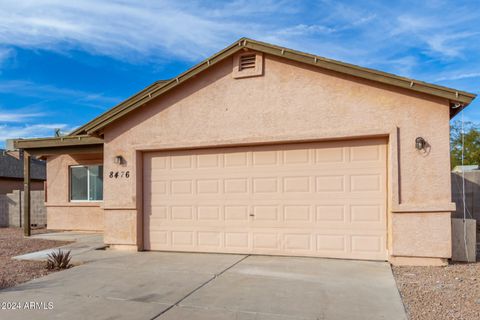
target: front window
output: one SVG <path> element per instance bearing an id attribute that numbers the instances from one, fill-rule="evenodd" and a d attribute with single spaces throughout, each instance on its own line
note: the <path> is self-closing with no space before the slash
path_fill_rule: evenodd
<path id="1" fill-rule="evenodd" d="M 70 201 L 103 201 L 103 165 L 83 165 L 79 166 L 70 166 Z"/>

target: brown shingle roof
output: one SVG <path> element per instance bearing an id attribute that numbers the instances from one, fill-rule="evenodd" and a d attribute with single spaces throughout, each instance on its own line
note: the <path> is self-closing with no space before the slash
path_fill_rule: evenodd
<path id="1" fill-rule="evenodd" d="M 23 179 L 23 156 L 21 152 L 18 158 L 12 155 L 8 152 L 0 148 L 0 178 L 8 178 Z M 36 180 L 46 180 L 46 165 L 44 161 L 31 158 L 31 179 Z"/>

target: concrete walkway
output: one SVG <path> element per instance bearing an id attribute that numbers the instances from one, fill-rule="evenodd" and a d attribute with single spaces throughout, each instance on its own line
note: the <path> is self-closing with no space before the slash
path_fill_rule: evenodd
<path id="1" fill-rule="evenodd" d="M 13 319 L 240 319 L 286 320 L 301 319 L 407 319 L 388 263 L 308 258 L 157 252 L 117 252 L 108 250 L 85 253 L 90 262 L 65 271 L 58 272 L 0 292 L 0 302 L 42 302 L 48 307 L 50 302 L 53 308 L 49 310 L 0 310 L 0 318 Z"/>
<path id="2" fill-rule="evenodd" d="M 49 254 L 59 249 L 71 252 L 72 259 L 72 263 L 77 264 L 84 263 L 95 259 L 89 259 L 87 253 L 97 250 L 105 248 L 106 246 L 103 241 L 103 233 L 82 232 L 63 231 L 61 232 L 55 232 L 32 235 L 30 238 L 63 241 L 72 241 L 72 243 L 64 246 L 43 250 L 14 257 L 14 259 L 23 260 L 46 260 Z M 93 255 L 99 256 L 101 255 L 93 253 Z"/>

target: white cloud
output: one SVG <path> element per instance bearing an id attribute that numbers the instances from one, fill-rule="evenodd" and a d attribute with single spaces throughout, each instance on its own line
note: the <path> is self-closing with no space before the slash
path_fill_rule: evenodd
<path id="1" fill-rule="evenodd" d="M 390 57 L 388 58 L 380 57 L 365 61 L 364 64 L 366 66 L 375 66 L 382 70 L 388 70 L 392 73 L 408 77 L 414 77 L 415 70 L 420 63 L 416 57 L 408 55 L 397 58 Z"/>
<path id="2" fill-rule="evenodd" d="M 45 116 L 45 114 L 44 113 L 32 112 L 28 110 L 23 110 L 7 111 L 0 109 L 0 123 L 18 123 L 27 121 L 40 117 Z"/>
<path id="3" fill-rule="evenodd" d="M 429 45 L 429 49 L 433 51 L 446 57 L 451 58 L 461 57 L 464 49 L 467 42 L 460 43 L 460 39 L 461 40 L 469 39 L 479 34 L 478 33 L 466 32 L 462 32 L 464 33 L 445 34 L 442 33 L 430 35 L 425 41 Z"/>
<path id="4" fill-rule="evenodd" d="M 53 137 L 55 129 L 60 129 L 63 131 L 69 131 L 73 128 L 66 124 L 59 123 L 55 124 L 36 124 L 20 126 L 10 125 L 0 125 L 0 141 L 3 141 L 7 139 L 27 138 L 48 137 L 48 136 Z"/>
<path id="5" fill-rule="evenodd" d="M 132 62 L 172 59 L 182 59 L 199 60 L 213 53 L 242 36 L 247 36 L 286 45 L 290 45 L 299 50 L 320 49 L 319 54 L 339 53 L 335 58 L 346 58 L 356 63 L 376 57 L 389 58 L 391 51 L 419 47 L 432 54 L 446 58 L 459 57 L 465 42 L 474 36 L 462 32 L 461 28 L 466 22 L 477 21 L 477 15 L 461 5 L 452 6 L 442 1 L 432 0 L 424 5 L 413 6 L 401 3 L 389 4 L 378 3 L 366 5 L 362 3 L 326 0 L 306 5 L 284 0 L 238 0 L 227 2 L 193 1 L 188 3 L 179 1 L 131 1 L 119 0 L 105 1 L 87 0 L 79 1 L 45 0 L 32 1 L 26 0 L 0 0 L 0 46 L 15 46 L 64 52 L 75 48 L 95 54 L 104 55 Z"/>
<path id="6" fill-rule="evenodd" d="M 478 45 L 478 40 L 479 32 L 473 32 L 469 30 L 468 26 L 478 20 L 478 16 L 471 12 L 466 12 L 461 6 L 457 8 L 438 8 L 441 14 L 429 12 L 411 13 L 402 14 L 395 19 L 389 34 L 393 37 L 405 41 L 406 45 L 419 48 L 429 55 L 433 57 L 450 60 L 463 57 L 464 50 Z"/>
<path id="7" fill-rule="evenodd" d="M 113 97 L 106 95 L 103 93 L 98 93 L 66 88 L 60 88 L 55 86 L 44 84 L 38 84 L 30 81 L 18 80 L 0 81 L 0 93 L 4 93 L 39 98 L 49 101 L 65 99 L 68 99 L 83 105 L 101 109 L 106 109 L 120 102 L 122 99 L 118 97 Z"/>
<path id="8" fill-rule="evenodd" d="M 46 85 L 36 84 L 32 82 L 23 80 L 10 80 L 0 82 L 0 93 L 12 93 L 21 92 L 25 96 L 35 96 L 52 95 L 59 94 L 63 96 L 77 96 L 82 92 L 71 89 L 63 89 L 55 87 L 50 85 Z"/>
<path id="9" fill-rule="evenodd" d="M 395 27 L 391 30 L 390 34 L 394 36 L 409 33 L 414 34 L 437 27 L 437 23 L 427 17 L 423 16 L 401 15 L 397 17 L 397 23 Z"/>
<path id="10" fill-rule="evenodd" d="M 13 2 L 2 0 L 0 4 L 0 44 L 33 48 L 43 48 L 62 51 L 72 47 L 86 50 L 93 53 L 135 60 L 138 54 L 151 57 L 163 52 L 172 53 L 185 58 L 197 59 L 218 48 L 218 43 L 225 44 L 225 39 L 236 37 L 244 30 L 244 25 L 222 18 L 215 19 L 201 14 L 201 10 L 195 11 L 188 7 L 182 8 L 173 2 L 125 1 L 114 1 L 104 2 L 91 0 L 79 1 L 62 1 L 58 0 L 42 1 L 34 1 L 18 0 Z"/>
<path id="11" fill-rule="evenodd" d="M 460 73 L 455 73 L 437 78 L 435 81 L 449 81 L 466 79 L 473 78 L 480 78 L 480 72 L 462 72 Z"/>
<path id="12" fill-rule="evenodd" d="M 338 30 L 334 29 L 336 28 L 332 28 L 321 25 L 310 25 L 301 24 L 285 28 L 277 31 L 276 33 L 277 35 L 294 36 L 302 36 L 318 34 L 325 34 L 332 33 Z"/>
<path id="13" fill-rule="evenodd" d="M 0 147 L 5 139 L 29 138 L 46 137 L 53 136 L 55 129 L 61 129 L 62 132 L 71 132 L 75 127 L 64 123 L 49 123 L 41 122 L 48 118 L 48 114 L 41 112 L 35 112 L 36 108 L 34 107 L 26 107 L 21 109 L 11 110 L 0 109 Z"/>
<path id="14" fill-rule="evenodd" d="M 294 14 L 300 12 L 299 6 L 297 6 L 289 0 L 262 0 L 253 2 L 250 0 L 235 0 L 233 1 L 225 2 L 223 5 L 218 3 L 212 2 L 212 6 L 208 8 L 210 10 L 205 10 L 206 15 L 210 17 L 225 18 L 254 16 L 252 17 L 264 16 L 281 12 L 285 14 Z M 187 6 L 200 13 L 199 9 L 201 9 L 190 2 Z"/>
<path id="15" fill-rule="evenodd" d="M 244 35 L 261 40 L 278 39 L 280 43 L 288 38 L 312 36 L 316 34 L 325 34 L 360 26 L 373 19 L 375 15 L 362 12 L 344 6 L 336 12 L 336 16 L 342 12 L 343 18 L 342 23 L 337 26 L 325 25 L 319 22 L 312 24 L 293 22 L 290 18 L 301 13 L 300 5 L 284 0 L 270 0 L 219 2 L 197 1 L 186 3 L 175 1 L 128 1 L 116 0 L 105 2 L 93 0 L 74 1 L 48 0 L 37 1 L 19 0 L 14 1 L 0 0 L 0 45 L 49 50 L 65 52 L 71 49 L 79 49 L 95 54 L 104 55 L 132 62 L 150 60 L 164 60 L 170 57 L 193 60 L 204 58 Z"/>

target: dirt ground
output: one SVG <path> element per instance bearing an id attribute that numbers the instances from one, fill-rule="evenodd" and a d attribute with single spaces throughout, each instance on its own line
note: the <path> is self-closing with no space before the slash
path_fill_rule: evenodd
<path id="1" fill-rule="evenodd" d="M 10 259 L 14 256 L 20 255 L 45 249 L 64 245 L 70 242 L 57 241 L 38 239 L 24 238 L 22 229 L 18 228 L 0 228 L 0 289 L 13 286 L 45 275 L 52 271 L 46 270 L 46 262 L 28 261 L 21 261 Z M 47 232 L 43 229 L 32 230 L 33 234 Z"/>
<path id="2" fill-rule="evenodd" d="M 449 265 L 445 267 L 392 267 L 396 281 L 408 314 L 410 320 L 444 320 L 458 319 L 467 320 L 480 319 L 480 261 L 476 263 L 470 264 L 457 263 Z"/>

